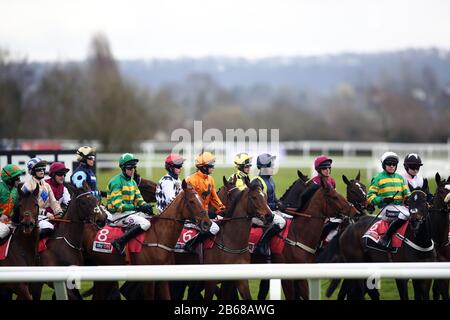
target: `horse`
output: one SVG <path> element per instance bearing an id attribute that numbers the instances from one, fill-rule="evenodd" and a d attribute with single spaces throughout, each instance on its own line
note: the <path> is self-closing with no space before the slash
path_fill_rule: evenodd
<path id="1" fill-rule="evenodd" d="M 430 217 L 432 237 L 435 244 L 437 255 L 437 261 L 442 262 L 446 262 L 450 261 L 449 231 L 449 219 L 450 203 L 447 198 L 450 191 L 450 176 L 445 180 L 441 180 L 439 173 L 436 173 L 435 178 L 437 188 L 433 199 L 433 203 L 430 209 Z M 433 292 L 433 299 L 437 301 L 440 297 L 444 300 L 450 300 L 449 295 L 449 280 L 438 279 L 440 280 L 434 280 L 432 292 Z"/>
<path id="2" fill-rule="evenodd" d="M 306 190 L 306 184 L 309 180 L 308 176 L 304 175 L 300 170 L 297 170 L 298 179 L 294 181 L 288 189 L 284 193 L 279 200 L 288 208 L 294 208 L 294 210 L 300 206 L 301 194 Z M 258 293 L 258 300 L 265 300 L 269 291 L 270 287 L 270 280 L 264 279 L 260 281 Z M 270 257 L 263 256 L 256 251 L 253 251 L 251 255 L 251 263 L 270 263 Z"/>
<path id="3" fill-rule="evenodd" d="M 63 219 L 56 219 L 55 229 L 52 235 L 49 236 L 46 242 L 46 249 L 39 254 L 39 265 L 44 266 L 60 266 L 83 265 L 84 261 L 82 244 L 84 225 L 96 224 L 97 219 L 102 213 L 101 208 L 99 207 L 97 198 L 93 195 L 89 186 L 85 181 L 82 188 L 77 189 L 69 185 L 69 189 L 71 193 L 71 200 Z M 43 283 L 36 283 L 32 285 L 33 298 L 40 299 Z M 69 299 L 82 299 L 77 289 L 68 290 Z"/>
<path id="4" fill-rule="evenodd" d="M 316 250 L 320 240 L 321 233 L 326 218 L 342 215 L 353 217 L 357 212 L 354 206 L 350 203 L 334 189 L 322 178 L 320 185 L 311 185 L 308 189 L 308 197 L 303 196 L 306 192 L 302 193 L 302 202 L 297 210 L 287 212 L 294 215 L 290 226 L 282 253 L 273 255 L 273 261 L 277 263 L 310 263 L 314 262 Z M 281 282 L 286 299 L 290 300 L 300 298 L 305 299 L 309 299 L 309 289 L 307 280 L 299 280 L 295 281 L 285 280 Z"/>
<path id="5" fill-rule="evenodd" d="M 130 253 L 130 263 L 136 265 L 150 265 L 154 264 L 161 265 L 166 265 L 175 264 L 175 259 L 173 254 L 174 248 L 185 222 L 193 219 L 202 231 L 208 231 L 211 225 L 211 222 L 206 211 L 203 207 L 199 196 L 193 187 L 183 180 L 182 185 L 182 190 L 161 214 L 152 218 L 152 225 L 150 229 L 145 232 L 142 247 L 142 251 L 138 253 Z M 157 283 L 158 293 L 155 289 L 155 282 L 147 282 L 142 284 L 142 295 L 138 296 L 139 299 L 154 299 L 156 294 L 162 299 L 166 300 L 170 299 L 170 293 L 167 282 L 161 282 Z M 133 282 L 128 285 L 133 286 Z"/>
<path id="6" fill-rule="evenodd" d="M 236 179 L 229 183 L 223 176 L 224 187 L 219 192 L 219 197 L 224 198 L 227 210 L 221 221 L 221 229 L 215 237 L 212 248 L 204 250 L 203 264 L 229 264 L 250 263 L 249 240 L 251 221 L 252 217 L 258 217 L 265 223 L 270 222 L 272 216 L 272 212 L 267 204 L 267 197 L 262 191 L 261 187 L 256 183 L 252 183 L 247 179 L 243 180 L 246 184 L 247 188 L 241 191 L 235 186 Z M 232 296 L 234 287 L 237 288 L 242 298 L 246 300 L 252 300 L 247 280 L 232 281 L 222 282 L 221 293 L 220 299 L 229 299 L 235 297 Z M 208 281 L 205 285 L 205 300 L 211 300 L 215 291 L 216 281 Z"/>
<path id="7" fill-rule="evenodd" d="M 406 203 L 409 208 L 411 216 L 410 221 L 405 234 L 402 238 L 404 242 L 395 254 L 377 249 L 371 249 L 366 246 L 369 240 L 362 237 L 373 224 L 376 219 L 372 217 L 368 216 L 361 217 L 356 223 L 348 226 L 342 234 L 339 240 L 340 253 L 345 262 L 411 262 L 415 261 L 426 262 L 430 262 L 435 260 L 435 252 L 433 248 L 430 231 L 427 198 L 425 193 L 419 190 L 415 190 L 411 194 Z M 363 299 L 365 290 L 365 282 L 360 280 L 348 280 L 347 283 L 351 290 L 347 291 L 352 294 L 348 298 Z M 428 299 L 430 282 L 428 281 L 414 281 L 416 299 Z M 407 280 L 401 280 L 397 279 L 396 281 L 401 300 L 408 299 L 407 284 Z"/>
<path id="8" fill-rule="evenodd" d="M 150 180 L 145 179 L 139 176 L 134 178 L 137 184 L 143 198 L 147 203 L 154 202 L 156 201 L 156 191 L 157 183 L 154 182 Z"/>
<path id="9" fill-rule="evenodd" d="M 16 228 L 11 237 L 8 256 L 4 260 L 0 260 L 0 266 L 36 266 L 37 247 L 39 236 L 39 228 L 37 224 L 37 219 L 39 212 L 38 200 L 37 199 L 39 192 L 39 186 L 31 193 L 22 193 L 20 184 L 18 188 L 19 196 L 18 203 L 14 209 L 14 214 L 12 220 L 12 225 Z M 0 285 L 3 297 L 8 299 L 12 297 L 12 293 L 16 294 L 18 300 L 32 300 L 32 296 L 30 292 L 29 287 L 26 283 L 8 283 Z"/>

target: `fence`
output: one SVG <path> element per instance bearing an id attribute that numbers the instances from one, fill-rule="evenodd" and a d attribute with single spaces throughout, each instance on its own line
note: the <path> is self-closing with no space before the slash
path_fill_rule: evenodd
<path id="1" fill-rule="evenodd" d="M 379 279 L 385 278 L 408 279 L 450 279 L 450 262 L 434 262 L 432 263 L 346 263 L 324 264 L 281 264 L 197 265 L 170 265 L 134 266 L 60 267 L 0 267 L 0 282 L 54 282 L 57 299 L 67 299 L 66 284 L 73 285 L 83 281 L 105 281 L 126 280 L 130 281 L 215 280 L 262 279 L 271 279 L 271 287 L 270 298 L 278 301 L 281 297 L 280 290 L 281 286 L 280 279 L 309 279 L 314 282 L 312 286 L 317 288 L 319 279 L 345 278 L 360 279 L 368 279 L 369 283 L 376 284 Z M 313 287 L 312 299 L 321 299 Z"/>

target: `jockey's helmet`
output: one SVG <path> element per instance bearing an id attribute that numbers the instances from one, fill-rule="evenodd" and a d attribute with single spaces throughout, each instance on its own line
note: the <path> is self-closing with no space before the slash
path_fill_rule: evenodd
<path id="1" fill-rule="evenodd" d="M 386 165 L 386 163 L 392 163 L 396 165 L 398 164 L 399 160 L 399 158 L 397 154 L 393 152 L 387 151 L 389 152 L 386 152 L 382 155 L 380 160 L 382 165 L 382 168 L 385 169 Z"/>
<path id="2" fill-rule="evenodd" d="M 95 147 L 83 146 L 84 147 L 80 147 L 77 151 L 77 161 L 86 161 L 86 158 L 89 156 L 95 156 L 96 149 Z"/>
<path id="3" fill-rule="evenodd" d="M 185 160 L 181 155 L 177 154 L 169 154 L 165 159 L 165 166 L 166 170 L 169 170 L 176 166 L 178 166 L 180 169 L 183 164 Z"/>
<path id="4" fill-rule="evenodd" d="M 239 170 L 241 170 L 242 171 L 244 167 L 253 165 L 251 163 L 252 157 L 246 153 L 239 153 L 235 156 L 234 161 L 235 167 Z"/>
<path id="5" fill-rule="evenodd" d="M 266 153 L 259 155 L 257 158 L 257 167 L 258 169 L 265 168 L 273 167 L 273 162 L 276 158 L 276 156 L 273 156 L 267 153 Z"/>
<path id="6" fill-rule="evenodd" d="M 4 167 L 3 168 L 1 174 L 1 179 L 6 183 L 7 183 L 14 180 L 20 176 L 21 175 L 25 173 L 25 170 L 19 168 L 17 165 L 13 164 L 9 164 Z"/>
<path id="7" fill-rule="evenodd" d="M 40 169 L 44 169 L 45 170 L 47 163 L 47 161 L 37 157 L 30 159 L 27 164 L 28 173 L 32 175 L 34 175 L 34 173 Z"/>
<path id="8" fill-rule="evenodd" d="M 407 170 L 411 167 L 418 169 L 419 167 L 423 165 L 423 164 L 419 155 L 415 153 L 409 153 L 411 154 L 407 154 L 404 160 L 404 166 L 405 170 Z"/>
<path id="9" fill-rule="evenodd" d="M 331 168 L 332 160 L 332 159 L 324 155 L 320 155 L 314 160 L 314 164 L 315 170 L 326 169 Z"/>
<path id="10" fill-rule="evenodd" d="M 195 164 L 197 168 L 204 167 L 212 167 L 215 165 L 215 161 L 216 159 L 214 155 L 212 153 L 208 152 L 203 152 L 197 156 L 195 160 Z"/>
<path id="11" fill-rule="evenodd" d="M 126 166 L 136 166 L 136 164 L 140 161 L 131 153 L 124 153 L 126 154 L 122 154 L 119 160 L 119 166 L 120 168 L 124 168 Z"/>
<path id="12" fill-rule="evenodd" d="M 71 169 L 66 168 L 63 162 L 55 162 L 51 164 L 49 171 L 49 175 L 52 177 L 53 177 L 58 174 L 58 175 L 62 174 L 66 174 Z"/>

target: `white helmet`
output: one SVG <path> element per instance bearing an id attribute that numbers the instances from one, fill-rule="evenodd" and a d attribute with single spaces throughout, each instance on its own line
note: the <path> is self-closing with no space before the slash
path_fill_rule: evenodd
<path id="1" fill-rule="evenodd" d="M 95 155 L 96 149 L 95 147 L 83 146 L 77 150 L 77 161 L 81 161 L 87 157 L 89 155 Z"/>
<path id="2" fill-rule="evenodd" d="M 386 160 L 391 159 L 389 160 L 394 160 L 398 163 L 399 162 L 399 158 L 397 154 L 393 152 L 387 151 L 389 152 L 386 152 L 382 155 L 380 161 L 381 159 L 382 166 Z"/>

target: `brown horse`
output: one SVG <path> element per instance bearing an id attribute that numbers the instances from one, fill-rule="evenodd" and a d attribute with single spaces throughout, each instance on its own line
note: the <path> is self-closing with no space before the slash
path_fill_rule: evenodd
<path id="1" fill-rule="evenodd" d="M 319 243 L 322 229 L 326 218 L 342 215 L 353 217 L 357 212 L 354 206 L 350 203 L 334 189 L 328 185 L 323 178 L 320 185 L 313 185 L 307 189 L 312 194 L 309 200 L 304 198 L 300 208 L 298 208 L 297 213 L 293 212 L 294 218 L 292 222 L 286 239 L 286 243 L 282 254 L 273 254 L 273 261 L 279 263 L 314 263 L 316 249 Z M 304 280 L 293 281 L 286 280 L 282 281 L 283 289 L 286 299 L 309 299 L 309 291 L 308 282 Z"/>
<path id="2" fill-rule="evenodd" d="M 379 250 L 371 249 L 366 246 L 366 242 L 369 241 L 362 237 L 374 222 L 374 218 L 369 216 L 365 216 L 361 218 L 354 224 L 348 226 L 339 239 L 341 255 L 345 262 L 428 262 L 435 261 L 435 252 L 433 248 L 430 231 L 428 209 L 426 194 L 421 191 L 413 191 L 408 199 L 406 204 L 411 212 L 410 223 L 406 229 L 405 238 L 407 243 L 403 243 L 402 247 L 394 254 Z M 351 289 L 349 298 L 356 299 L 363 299 L 366 288 L 364 280 L 347 280 L 348 285 Z M 430 283 L 427 279 L 426 281 L 414 281 L 416 299 L 428 299 Z M 396 280 L 396 281 L 401 300 L 408 299 L 407 284 L 407 280 Z"/>
<path id="3" fill-rule="evenodd" d="M 156 191 L 157 183 L 154 182 L 150 180 L 145 179 L 139 176 L 134 178 L 137 184 L 143 198 L 147 203 L 154 202 L 156 201 Z"/>
<path id="4" fill-rule="evenodd" d="M 203 208 L 200 198 L 194 188 L 183 180 L 182 185 L 182 190 L 164 211 L 158 216 L 152 217 L 152 225 L 150 229 L 145 232 L 143 247 L 141 253 L 130 253 L 131 263 L 137 265 L 150 265 L 154 264 L 161 265 L 169 265 L 175 263 L 175 259 L 173 254 L 174 248 L 183 227 L 185 221 L 193 219 L 202 231 L 208 231 L 211 225 L 211 222 L 206 211 Z M 143 299 L 154 299 L 157 292 L 159 298 L 164 299 L 170 299 L 170 294 L 167 282 L 159 282 L 157 286 L 159 290 L 155 293 L 155 282 L 145 282 L 143 289 L 143 295 L 138 298 Z"/>
<path id="5" fill-rule="evenodd" d="M 83 182 L 83 188 L 77 189 L 69 187 L 71 194 L 71 200 L 63 219 L 55 219 L 56 223 L 54 232 L 48 239 L 46 245 L 48 248 L 39 254 L 39 264 L 43 266 L 60 266 L 83 265 L 84 261 L 82 245 L 84 225 L 88 225 L 95 224 L 98 219 L 102 214 L 97 198 L 93 195 L 90 188 L 86 182 Z M 37 283 L 33 285 L 33 299 L 40 299 L 42 287 L 43 283 Z M 77 289 L 68 290 L 69 299 L 82 299 Z"/>
<path id="6" fill-rule="evenodd" d="M 300 206 L 301 196 L 307 187 L 306 184 L 308 181 L 310 179 L 299 170 L 297 170 L 298 179 L 294 181 L 288 189 L 284 193 L 281 197 L 280 200 L 286 208 L 297 208 Z M 265 300 L 269 291 L 270 287 L 270 280 L 266 279 L 260 281 L 258 293 L 258 300 Z M 251 263 L 270 263 L 271 258 L 259 254 L 256 250 L 251 253 Z"/>
<path id="7" fill-rule="evenodd" d="M 226 205 L 227 211 L 221 223 L 221 228 L 214 240 L 213 247 L 204 251 L 204 264 L 228 264 L 251 263 L 250 255 L 248 243 L 252 218 L 257 217 L 266 223 L 271 221 L 272 217 L 272 212 L 267 204 L 267 197 L 262 191 L 261 187 L 256 183 L 250 183 L 248 179 L 244 180 L 247 186 L 242 192 L 235 185 L 236 180 L 229 182 L 223 176 L 224 187 L 219 191 L 219 195 Z M 242 298 L 246 300 L 252 300 L 247 280 L 238 280 L 236 281 L 228 281 L 222 283 L 221 294 L 220 299 L 229 299 L 233 297 L 234 288 L 237 288 Z M 208 281 L 205 285 L 205 300 L 211 300 L 216 288 L 216 281 Z"/>
<path id="8" fill-rule="evenodd" d="M 18 188 L 19 194 L 18 204 L 14 209 L 14 213 L 12 221 L 12 225 L 16 227 L 11 239 L 9 247 L 9 254 L 5 260 L 0 261 L 0 266 L 32 266 L 36 265 L 37 247 L 39 235 L 39 229 L 37 225 L 37 219 L 39 212 L 38 202 L 37 197 L 39 193 L 39 186 L 31 193 L 22 193 L 20 184 Z M 20 300 L 31 300 L 32 296 L 30 292 L 29 287 L 26 283 L 7 283 L 5 284 L 0 284 L 0 287 L 4 298 L 11 298 L 11 294 L 15 293 Z"/>
<path id="9" fill-rule="evenodd" d="M 435 178 L 437 188 L 433 200 L 433 204 L 430 210 L 430 217 L 432 236 L 436 248 L 437 256 L 437 261 L 442 262 L 446 262 L 450 261 L 450 250 L 448 234 L 449 230 L 449 220 L 450 202 L 445 203 L 444 199 L 446 198 L 450 191 L 450 176 L 445 180 L 441 180 L 439 173 L 436 173 Z M 434 280 L 433 287 L 433 299 L 437 300 L 441 298 L 444 300 L 450 300 L 449 295 L 449 280 Z"/>

